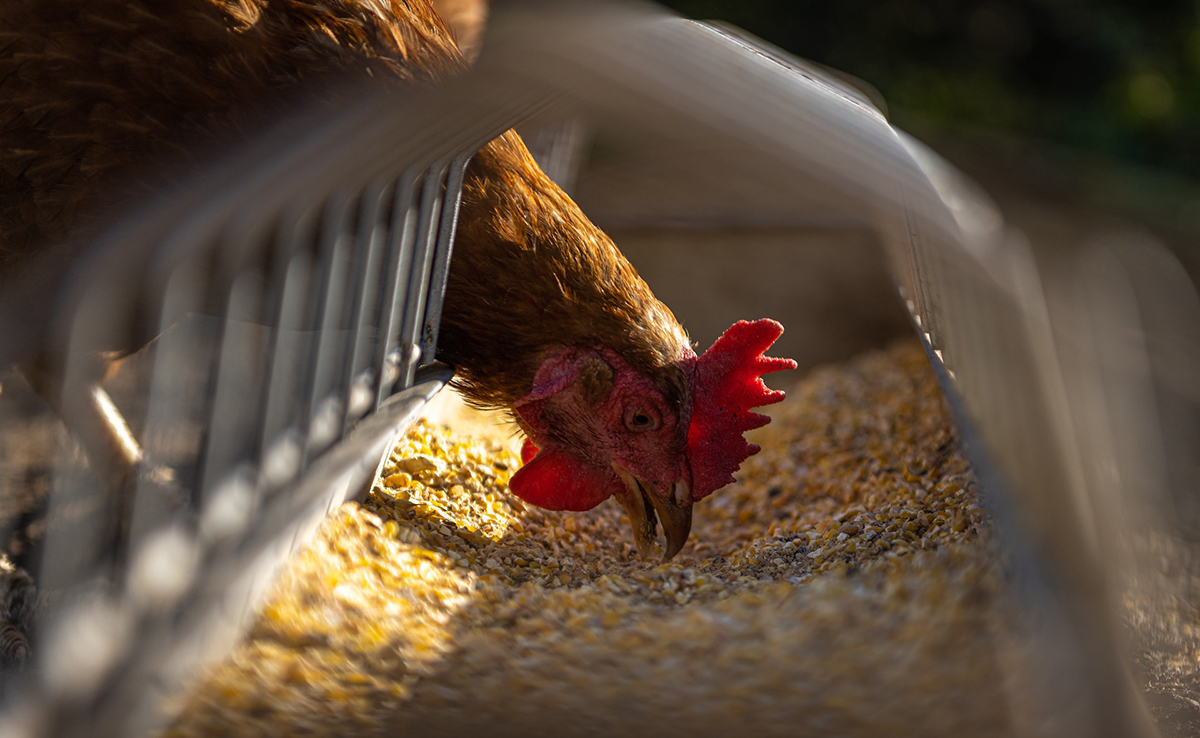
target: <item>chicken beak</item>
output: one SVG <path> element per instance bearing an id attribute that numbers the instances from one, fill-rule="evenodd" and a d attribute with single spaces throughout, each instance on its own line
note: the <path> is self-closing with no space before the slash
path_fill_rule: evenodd
<path id="1" fill-rule="evenodd" d="M 666 538 L 663 561 L 667 561 L 674 557 L 685 545 L 689 535 L 692 521 L 692 509 L 686 483 L 677 482 L 669 499 L 662 499 L 652 492 L 647 491 L 646 485 L 638 478 L 615 461 L 612 466 L 626 487 L 625 494 L 616 495 L 627 512 L 634 535 L 635 543 L 641 558 L 646 559 L 652 557 L 657 536 L 656 523 L 661 521 Z"/>
<path id="2" fill-rule="evenodd" d="M 667 544 L 664 552 L 663 561 L 667 561 L 673 558 L 685 545 L 689 536 L 692 523 L 692 507 L 690 503 L 682 505 L 678 504 L 679 499 L 689 500 L 687 494 L 680 495 L 680 486 L 684 483 L 678 482 L 673 490 L 673 494 L 667 499 L 663 499 L 653 494 L 646 495 L 657 512 L 667 538 Z"/>
<path id="3" fill-rule="evenodd" d="M 642 490 L 639 480 L 618 464 L 614 463 L 614 468 L 626 487 L 625 493 L 616 495 L 627 512 L 634 537 L 634 541 L 640 557 L 646 560 L 652 556 L 657 536 L 655 510 Z"/>

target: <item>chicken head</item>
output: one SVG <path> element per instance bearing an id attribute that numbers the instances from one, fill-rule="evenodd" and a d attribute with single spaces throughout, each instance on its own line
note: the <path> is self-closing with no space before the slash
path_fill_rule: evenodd
<path id="1" fill-rule="evenodd" d="M 751 408 L 781 401 L 785 393 L 767 389 L 760 375 L 797 366 L 794 361 L 762 355 L 784 330 L 775 320 L 735 323 L 699 358 L 687 347 L 674 370 L 681 372 L 690 388 L 682 404 L 671 405 L 651 377 L 638 372 L 616 352 L 605 347 L 560 349 L 545 358 L 534 379 L 532 391 L 515 403 L 516 416 L 528 438 L 522 453 L 525 464 L 512 478 L 509 489 L 521 499 L 548 510 L 589 510 L 614 495 L 628 512 L 639 553 L 648 557 L 654 549 L 657 522 L 661 522 L 666 538 L 664 560 L 673 557 L 688 540 L 694 503 L 734 480 L 732 474 L 758 447 L 744 441 L 743 432 L 770 422 L 767 416 L 751 412 Z"/>

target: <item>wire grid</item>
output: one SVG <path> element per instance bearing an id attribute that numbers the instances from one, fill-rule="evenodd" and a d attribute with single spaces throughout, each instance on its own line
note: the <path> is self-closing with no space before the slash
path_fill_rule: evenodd
<path id="1" fill-rule="evenodd" d="M 650 100 L 678 114 L 701 118 L 725 135 L 751 140 L 779 154 L 778 161 L 819 173 L 853 203 L 854 214 L 871 222 L 884 244 L 895 279 L 962 424 L 1018 576 L 1024 578 L 1031 613 L 1039 620 L 1046 669 L 1026 687 L 1046 713 L 1024 717 L 1035 734 L 1060 725 L 1059 735 L 1145 734 L 1149 731 L 1123 661 L 1106 565 L 1098 549 L 1097 528 L 1108 513 L 1087 485 L 1089 463 L 1097 461 L 1101 446 L 1079 422 L 1090 395 L 1073 395 L 1076 361 L 1087 356 L 1056 340 L 1042 280 L 1028 243 L 1003 225 L 969 186 L 944 172 L 934 156 L 906 138 L 860 102 L 780 66 L 773 66 L 709 29 L 632 14 L 608 24 L 579 21 L 558 27 L 548 14 L 525 30 L 509 24 L 514 38 L 490 38 L 489 45 L 509 52 L 485 72 L 468 111 L 485 117 L 503 109 L 529 115 L 535 107 L 512 93 L 530 87 L 569 93 L 572 85 L 586 90 L 595 108 L 629 99 L 645 110 Z M 347 357 L 336 373 L 341 404 L 322 405 L 312 391 L 311 428 L 328 411 L 334 435 L 345 432 L 356 387 L 363 387 L 355 367 L 374 367 L 383 378 L 388 367 L 361 361 L 371 351 Z M 329 197 L 288 222 L 350 222 L 374 207 L 362 189 L 349 196 Z M 221 313 L 228 319 L 256 311 L 254 284 L 268 278 L 254 275 L 244 283 L 233 282 Z M 275 469 L 272 459 L 306 458 L 309 439 L 254 445 L 262 469 Z M 1135 282 L 1133 308 L 1155 304 L 1154 278 L 1128 277 L 1128 265 L 1106 273 L 1118 283 Z M 283 306 L 304 295 L 305 274 L 316 257 L 275 268 L 297 276 L 281 283 Z M 272 402 L 270 393 L 262 401 L 272 427 L 285 427 L 291 406 Z M 1142 327 L 1149 335 L 1178 330 L 1157 311 Z M 216 475 L 199 469 L 198 478 L 215 501 L 239 484 L 204 486 Z M 253 345 L 253 339 L 226 331 L 215 345 Z M 1102 356 L 1121 354 L 1102 339 L 1091 344 Z M 242 571 L 226 571 L 224 580 L 237 593 Z M 286 362 L 278 362 L 272 380 L 286 383 Z M 290 337 L 274 344 L 277 350 L 298 351 Z M 1174 366 L 1152 351 L 1149 366 Z M 77 727 L 97 702 L 78 707 Z M 92 336 L 92 329 L 77 322 L 75 336 Z M 150 680 L 129 678 L 125 683 L 145 686 Z M 1174 376 L 1160 367 L 1150 378 Z M 1192 397 L 1173 383 L 1175 396 Z M 504 86 L 505 75 L 523 84 Z"/>
<path id="2" fill-rule="evenodd" d="M 1008 226 L 987 228 L 951 206 L 940 220 L 916 205 L 888 244 L 894 278 L 967 439 L 973 461 L 1000 526 L 1038 643 L 1032 645 L 1043 671 L 1028 688 L 1038 692 L 1044 714 L 1020 716 L 1031 725 L 1056 723 L 1060 735 L 1153 735 L 1157 732 L 1140 696 L 1127 655 L 1128 634 L 1119 619 L 1120 599 L 1131 569 L 1121 569 L 1122 546 L 1164 524 L 1162 513 L 1175 507 L 1182 528 L 1196 535 L 1194 486 L 1154 484 L 1154 494 L 1138 488 L 1148 477 L 1143 467 L 1154 460 L 1177 467 L 1190 461 L 1179 440 L 1196 437 L 1196 394 L 1167 408 L 1145 400 L 1154 393 L 1183 394 L 1180 376 L 1195 376 L 1197 365 L 1180 359 L 1200 357 L 1198 334 L 1180 316 L 1199 316 L 1195 287 L 1161 246 L 1142 243 L 1137 250 L 1124 242 L 1082 249 L 1069 279 L 1049 276 L 1035 258 L 1036 245 Z M 1122 365 L 1172 361 L 1171 370 L 1116 377 Z M 1115 487 L 1105 471 L 1115 459 L 1127 471 Z M 962 194 L 947 189 L 944 202 L 962 202 Z M 1133 281 L 1141 291 L 1135 297 L 1128 284 L 1120 295 L 1118 285 Z M 1163 333 L 1176 343 L 1164 351 Z M 928 155 L 909 144 L 926 164 Z M 1053 312 L 1050 301 L 1065 307 Z"/>
<path id="3" fill-rule="evenodd" d="M 392 438 L 452 375 L 433 359 L 465 166 L 475 149 L 504 125 L 485 121 L 490 133 L 446 131 L 441 146 L 395 149 L 363 170 L 322 151 L 347 126 L 360 133 L 380 105 L 391 105 L 393 121 L 405 107 L 375 97 L 350 116 L 304 111 L 305 126 L 286 123 L 110 229 L 91 245 L 59 287 L 49 351 L 61 361 L 65 378 L 61 410 L 68 428 L 79 425 L 96 392 L 96 355 L 105 348 L 155 340 L 135 357 L 140 368 L 114 395 L 145 453 L 145 469 L 123 490 L 110 488 L 74 442 L 59 447 L 52 475 L 45 536 L 35 576 L 42 598 L 36 668 L 17 681 L 2 728 L 24 735 L 125 735 L 150 729 L 166 717 L 164 700 L 179 681 L 229 648 L 279 563 L 306 538 L 329 509 L 363 491 Z"/>

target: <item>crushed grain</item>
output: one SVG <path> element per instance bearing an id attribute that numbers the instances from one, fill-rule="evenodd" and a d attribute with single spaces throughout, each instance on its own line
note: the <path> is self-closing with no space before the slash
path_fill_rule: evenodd
<path id="1" fill-rule="evenodd" d="M 420 423 L 395 447 L 380 481 L 362 504 L 344 505 L 282 577 L 244 644 L 197 687 L 170 736 L 365 735 L 735 735 L 1012 735 L 1003 652 L 1014 640 L 986 517 L 945 405 L 919 345 L 908 343 L 814 372 L 798 384 L 755 439 L 764 450 L 745 464 L 736 483 L 698 504 L 690 543 L 673 562 L 662 564 L 638 561 L 623 511 L 613 500 L 586 514 L 556 513 L 525 506 L 505 489 L 520 462 L 511 447 Z"/>

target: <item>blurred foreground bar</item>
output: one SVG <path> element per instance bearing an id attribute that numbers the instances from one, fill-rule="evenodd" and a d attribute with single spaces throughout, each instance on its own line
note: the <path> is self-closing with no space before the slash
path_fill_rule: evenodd
<path id="1" fill-rule="evenodd" d="M 333 503 L 360 493 L 391 437 L 450 376 L 430 360 L 461 168 L 471 152 L 505 128 L 534 118 L 551 128 L 542 154 L 703 345 L 730 319 L 770 314 L 790 327 L 779 350 L 809 366 L 847 356 L 907 329 L 919 334 L 953 408 L 998 525 L 1040 660 L 1028 673 L 1010 675 L 1033 698 L 1017 723 L 1052 736 L 1153 736 L 1119 608 L 1129 589 L 1152 581 L 1147 541 L 1200 538 L 1197 488 L 1200 424 L 1200 310 L 1195 285 L 1166 251 L 1144 236 L 1115 233 L 1079 246 L 1051 273 L 1038 254 L 1063 245 L 1032 242 L 1007 223 L 986 195 L 927 148 L 892 127 L 867 97 L 820 70 L 729 31 L 682 20 L 642 5 L 520 2 L 498 6 L 476 69 L 438 91 L 401 100 L 372 89 L 351 109 L 304 109 L 159 201 L 142 207 L 95 242 L 72 274 L 46 277 L 38 287 L 46 325 L 8 341 L 45 342 L 83 387 L 87 358 L 105 337 L 167 333 L 134 385 L 113 393 L 146 447 L 172 460 L 179 484 L 140 483 L 130 497 L 107 497 L 64 438 L 50 474 L 50 517 L 38 577 L 63 596 L 46 625 L 35 671 L 17 680 L 5 719 L 11 735 L 126 735 L 163 724 L 179 681 L 229 648 L 277 567 Z M 29 312 L 7 295 L 0 321 Z"/>

